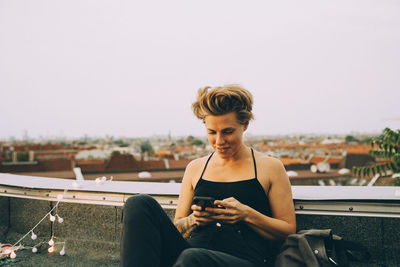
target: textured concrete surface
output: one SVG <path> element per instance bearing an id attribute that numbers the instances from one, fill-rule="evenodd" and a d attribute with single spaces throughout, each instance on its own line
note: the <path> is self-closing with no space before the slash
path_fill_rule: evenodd
<path id="1" fill-rule="evenodd" d="M 9 211 L 10 213 L 9 207 L 9 203 L 10 199 L 6 197 L 0 197 L 0 239 L 1 241 L 1 239 L 7 232 L 9 224 Z"/>
<path id="2" fill-rule="evenodd" d="M 116 266 L 114 267 L 120 266 L 119 260 L 111 258 L 103 259 L 87 257 L 86 255 L 70 255 L 67 244 L 66 249 L 66 253 L 63 257 L 59 253 L 63 246 L 56 245 L 56 251 L 53 253 L 47 253 L 47 245 L 43 245 L 39 248 L 37 253 L 33 253 L 30 248 L 28 249 L 17 251 L 17 257 L 14 259 L 6 259 L 0 260 L 0 266 L 25 267 L 52 267 L 56 266 L 91 267 L 98 267 L 103 266 L 107 267 Z M 13 232 L 10 232 L 7 237 L 8 240 L 17 240 L 21 234 Z M 39 238 L 35 241 L 46 241 L 48 240 Z M 23 245 L 27 246 L 26 241 Z"/>
<path id="3" fill-rule="evenodd" d="M 25 233 L 32 229 L 50 210 L 50 202 L 46 201 L 35 200 L 19 198 L 10 198 L 10 225 L 13 230 L 20 233 Z M 44 236 L 51 236 L 50 227 L 50 222 L 49 217 L 41 222 L 35 230 L 35 234 L 37 232 Z"/>

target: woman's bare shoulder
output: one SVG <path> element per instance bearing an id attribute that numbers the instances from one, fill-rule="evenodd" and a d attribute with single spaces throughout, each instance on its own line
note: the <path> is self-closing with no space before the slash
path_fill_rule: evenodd
<path id="1" fill-rule="evenodd" d="M 195 171 L 204 167 L 206 160 L 207 162 L 208 156 L 204 156 L 204 157 L 197 158 L 189 162 L 187 166 L 186 167 L 186 171 Z"/>
<path id="2" fill-rule="evenodd" d="M 271 168 L 280 168 L 283 166 L 282 162 L 278 159 L 274 157 L 269 156 L 263 153 L 256 151 L 254 151 L 255 157 L 256 157 L 256 161 L 265 166 Z"/>
<path id="3" fill-rule="evenodd" d="M 283 176 L 285 176 L 286 172 L 283 163 L 277 158 L 269 156 L 260 152 L 256 152 L 255 154 L 257 165 L 258 172 L 259 176 L 264 182 L 269 183 L 270 183 L 277 178 L 279 179 Z"/>
<path id="4" fill-rule="evenodd" d="M 195 185 L 200 177 L 202 171 L 205 165 L 208 158 L 208 156 L 204 156 L 190 161 L 186 167 L 185 172 L 183 179 L 188 179 L 190 180 L 192 185 Z"/>

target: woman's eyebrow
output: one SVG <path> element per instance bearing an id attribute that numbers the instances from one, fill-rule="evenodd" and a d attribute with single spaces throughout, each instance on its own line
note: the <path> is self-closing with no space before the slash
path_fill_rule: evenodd
<path id="1" fill-rule="evenodd" d="M 221 131 L 226 131 L 235 130 L 235 128 L 231 127 L 227 127 L 229 128 L 225 128 Z"/>
<path id="2" fill-rule="evenodd" d="M 228 127 L 221 130 L 222 131 L 232 131 L 236 129 L 233 127 Z M 207 127 L 207 131 L 211 132 L 215 132 L 215 130 L 208 128 Z"/>

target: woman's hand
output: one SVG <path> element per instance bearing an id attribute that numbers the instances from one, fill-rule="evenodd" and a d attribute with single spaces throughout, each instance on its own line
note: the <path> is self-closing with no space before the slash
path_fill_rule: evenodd
<path id="1" fill-rule="evenodd" d="M 248 214 L 249 208 L 248 206 L 243 204 L 234 198 L 232 197 L 222 200 L 215 200 L 214 205 L 220 208 L 206 208 L 206 212 L 210 212 L 212 220 L 221 222 L 228 223 L 232 224 L 244 220 Z"/>
<path id="2" fill-rule="evenodd" d="M 208 207 L 207 209 L 206 207 L 206 211 L 202 211 L 202 207 L 194 204 L 194 205 L 191 206 L 191 208 L 193 212 L 191 216 L 195 217 L 194 218 L 194 222 L 199 226 L 203 226 L 211 223 L 215 221 L 212 217 L 214 214 L 208 211 L 207 212 Z"/>

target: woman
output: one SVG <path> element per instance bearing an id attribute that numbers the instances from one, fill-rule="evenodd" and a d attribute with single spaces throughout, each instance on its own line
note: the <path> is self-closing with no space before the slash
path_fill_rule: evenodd
<path id="1" fill-rule="evenodd" d="M 123 233 L 121 244 L 121 260 L 124 266 L 232 266 L 251 267 L 271 264 L 278 241 L 295 232 L 296 228 L 294 209 L 289 180 L 282 164 L 279 160 L 266 156 L 246 146 L 243 142 L 243 134 L 247 129 L 249 122 L 253 118 L 252 109 L 253 100 L 251 93 L 238 85 L 227 85 L 220 87 L 200 89 L 197 99 L 192 106 L 195 115 L 204 122 L 207 132 L 208 140 L 214 151 L 211 155 L 194 160 L 188 164 L 183 179 L 174 221 L 175 227 L 155 200 L 148 196 L 140 195 L 129 198 L 124 208 Z M 195 196 L 213 197 L 215 206 L 205 208 L 192 204 Z"/>

